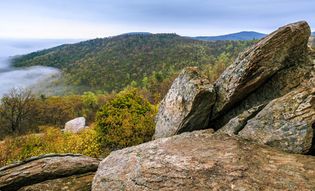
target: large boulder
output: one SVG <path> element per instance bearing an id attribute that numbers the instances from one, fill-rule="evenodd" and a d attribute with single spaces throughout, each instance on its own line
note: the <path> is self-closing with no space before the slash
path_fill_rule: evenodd
<path id="1" fill-rule="evenodd" d="M 191 67 L 183 70 L 175 80 L 167 94 L 160 104 L 158 113 L 156 119 L 156 128 L 154 138 L 168 137 L 182 132 L 188 131 L 192 131 L 197 129 L 201 129 L 207 126 L 212 106 L 215 100 L 215 93 L 211 84 L 205 77 L 201 76 L 200 71 L 195 67 Z"/>
<path id="2" fill-rule="evenodd" d="M 44 191 L 45 190 L 43 185 L 54 185 L 55 190 L 73 190 L 76 186 L 71 184 L 73 183 L 80 182 L 82 187 L 82 188 L 86 188 L 91 184 L 93 175 L 91 177 L 91 173 L 95 174 L 94 173 L 97 169 L 100 160 L 80 155 L 68 154 L 60 155 L 62 154 L 53 154 L 35 157 L 25 161 L 0 168 L 0 190 L 6 191 L 25 190 L 41 190 L 35 188 L 40 188 L 41 184 Z M 78 190 L 84 190 L 84 189 L 75 189 Z M 66 185 L 69 188 L 65 188 Z"/>
<path id="3" fill-rule="evenodd" d="M 249 109 L 262 104 L 266 104 L 272 100 L 286 94 L 294 89 L 304 80 L 310 78 L 310 72 L 313 68 L 313 64 L 310 59 L 307 45 L 310 34 L 310 26 L 304 21 L 287 25 L 270 34 L 238 57 L 232 65 L 226 69 L 216 82 L 215 87 L 217 94 L 217 99 L 213 108 L 211 120 L 209 127 L 214 127 L 217 129 L 221 127 L 231 119 Z"/>
<path id="4" fill-rule="evenodd" d="M 253 118 L 247 121 L 246 125 L 239 133 L 240 136 L 247 139 L 253 140 L 259 143 L 265 144 L 276 147 L 285 151 L 296 153 L 308 153 L 312 145 L 313 133 L 313 129 L 315 126 L 315 86 L 308 82 L 308 87 L 301 87 L 283 96 L 272 101 Z"/>
<path id="5" fill-rule="evenodd" d="M 65 132 L 78 133 L 83 130 L 87 127 L 86 124 L 86 119 L 83 117 L 79 117 L 74 119 L 73 119 L 69 121 L 65 124 L 65 128 L 64 130 Z"/>
<path id="6" fill-rule="evenodd" d="M 117 151 L 113 152 L 105 159 L 101 163 L 94 178 L 92 185 L 92 191 L 115 190 L 147 190 L 247 190 L 315 190 L 315 159 L 313 156 L 295 155 L 279 151 L 274 148 L 247 141 L 239 138 L 221 134 L 213 134 L 211 129 L 187 133 L 183 133 L 172 137 L 159 139 L 151 142 Z"/>

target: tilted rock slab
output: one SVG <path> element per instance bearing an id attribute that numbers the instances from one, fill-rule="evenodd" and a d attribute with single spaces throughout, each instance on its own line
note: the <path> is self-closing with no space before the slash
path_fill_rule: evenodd
<path id="1" fill-rule="evenodd" d="M 209 127 L 214 126 L 220 128 L 231 119 L 236 116 L 249 109 L 258 105 L 265 104 L 274 99 L 282 96 L 296 88 L 303 80 L 310 78 L 310 74 L 313 64 L 310 59 L 307 45 L 310 34 L 310 26 L 303 21 L 283 26 L 260 41 L 254 46 L 239 56 L 235 62 L 227 68 L 215 83 L 215 87 L 217 94 L 217 99 L 213 109 L 212 121 Z"/>
<path id="2" fill-rule="evenodd" d="M 212 134 L 212 130 L 203 130 L 189 133 L 184 133 L 172 137 L 159 139 L 151 142 L 117 151 L 113 152 L 105 159 L 101 163 L 94 178 L 92 185 L 92 191 L 114 190 L 137 191 L 161 190 L 162 191 L 180 190 L 184 191 L 199 190 L 278 190 L 315 190 L 315 157 L 285 153 L 270 147 L 243 140 L 239 138 L 221 134 Z"/>
<path id="3" fill-rule="evenodd" d="M 244 138 L 254 140 L 259 143 L 265 144 L 276 147 L 285 151 L 296 153 L 308 153 L 312 145 L 313 132 L 313 128 L 315 124 L 315 86 L 311 87 L 301 87 L 279 98 L 272 101 L 252 119 L 249 120 L 244 128 L 239 133 L 240 136 Z"/>
<path id="4" fill-rule="evenodd" d="M 95 172 L 99 164 L 99 160 L 93 158 L 80 155 L 66 154 L 62 155 L 58 154 L 54 154 L 50 155 L 46 155 L 38 157 L 32 158 L 28 160 L 15 164 L 7 166 L 0 168 L 0 191 L 14 191 L 20 189 L 23 187 L 43 182 L 48 180 L 52 180 L 62 178 L 66 179 L 68 177 L 76 175 L 80 175 L 91 172 Z M 65 185 L 65 181 L 60 181 L 64 183 Z M 75 181 L 72 178 L 71 181 Z"/>
<path id="5" fill-rule="evenodd" d="M 195 67 L 191 67 L 183 70 L 175 80 L 172 85 L 170 89 L 165 97 L 162 101 L 159 107 L 159 111 L 156 118 L 156 128 L 154 138 L 168 137 L 182 132 L 195 130 L 197 129 L 201 129 L 208 125 L 208 120 L 210 116 L 211 109 L 215 99 L 215 93 L 212 86 L 208 80 L 204 77 L 200 75 L 200 71 Z"/>

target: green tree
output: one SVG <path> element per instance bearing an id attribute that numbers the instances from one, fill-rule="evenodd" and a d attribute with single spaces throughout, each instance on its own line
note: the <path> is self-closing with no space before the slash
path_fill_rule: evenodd
<path id="1" fill-rule="evenodd" d="M 147 76 L 145 76 L 142 80 L 142 87 L 146 89 L 148 86 L 149 80 Z"/>
<path id="2" fill-rule="evenodd" d="M 93 109 L 97 106 L 97 96 L 92 92 L 84 92 L 83 97 L 82 95 L 83 103 L 84 105 Z"/>
<path id="3" fill-rule="evenodd" d="M 137 85 L 138 85 L 136 81 L 132 81 L 130 84 L 131 87 L 137 87 Z"/>
<path id="4" fill-rule="evenodd" d="M 84 112 L 83 110 L 85 117 L 89 120 L 94 120 L 95 115 L 94 115 L 95 113 L 98 109 L 98 103 L 97 96 L 92 92 L 84 92 L 83 97 L 82 95 L 82 99 L 84 106 Z"/>

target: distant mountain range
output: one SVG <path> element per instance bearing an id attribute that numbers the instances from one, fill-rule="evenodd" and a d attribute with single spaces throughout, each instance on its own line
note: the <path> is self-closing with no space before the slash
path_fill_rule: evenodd
<path id="1" fill-rule="evenodd" d="M 194 39 L 208 41 L 226 40 L 251 40 L 260 39 L 266 36 L 266 34 L 256 32 L 252 31 L 244 31 L 242 32 L 241 32 L 229 34 L 217 36 L 202 36 L 194 37 Z"/>
<path id="2" fill-rule="evenodd" d="M 190 37 L 196 40 L 210 41 L 225 40 L 258 40 L 268 35 L 266 34 L 253 31 L 243 31 L 241 32 L 233 33 L 224 35 L 212 36 L 204 36 Z M 131 33 L 126 33 L 121 35 L 140 35 L 138 34 L 145 35 L 149 35 L 154 33 L 144 32 L 129 32 Z M 312 32 L 311 35 L 314 36 L 315 36 L 315 32 Z"/>
<path id="3" fill-rule="evenodd" d="M 253 31 L 243 31 L 241 32 L 228 34 L 224 35 L 214 36 L 204 36 L 190 37 L 188 38 L 192 38 L 195 40 L 211 41 L 215 41 L 234 40 L 257 40 L 262 38 L 266 36 L 268 34 L 265 34 Z M 154 33 L 146 32 L 128 32 L 130 33 L 125 33 L 120 35 L 127 35 L 131 36 L 136 35 L 151 35 Z M 172 32 L 171 34 L 173 34 Z M 120 36 L 119 34 L 118 36 Z M 314 33 L 313 34 L 314 36 Z"/>

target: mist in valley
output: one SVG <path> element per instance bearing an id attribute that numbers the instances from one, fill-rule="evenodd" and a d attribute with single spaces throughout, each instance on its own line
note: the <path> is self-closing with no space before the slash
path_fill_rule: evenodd
<path id="1" fill-rule="evenodd" d="M 10 40 L 6 39 L 4 40 L 0 40 L 0 98 L 14 88 L 27 88 L 38 93 L 45 92 L 45 90 L 41 87 L 48 87 L 50 83 L 57 79 L 61 77 L 61 73 L 58 69 L 49 67 L 38 66 L 23 68 L 16 68 L 11 66 L 10 61 L 12 57 L 25 54 L 44 49 L 49 48 L 63 44 L 68 43 L 74 43 L 80 40 L 30 40 L 12 39 Z"/>

